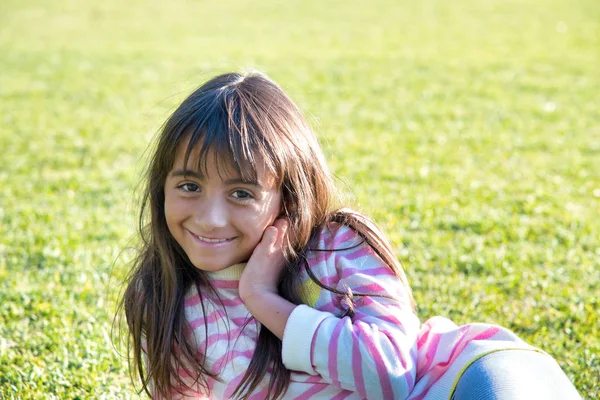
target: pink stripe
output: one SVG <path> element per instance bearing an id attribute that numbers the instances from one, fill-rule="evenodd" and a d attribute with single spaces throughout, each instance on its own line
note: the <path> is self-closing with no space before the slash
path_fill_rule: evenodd
<path id="1" fill-rule="evenodd" d="M 229 341 L 230 337 L 228 333 L 225 333 L 221 334 L 215 334 L 209 335 L 206 339 L 201 342 L 200 343 L 198 347 L 201 348 L 207 348 L 213 345 L 217 342 L 221 340 L 225 341 Z"/>
<path id="2" fill-rule="evenodd" d="M 366 245 L 362 245 L 358 247 L 353 251 L 349 253 L 343 254 L 343 258 L 349 261 L 354 261 L 359 258 L 364 258 L 373 255 L 373 250 L 372 252 L 371 248 Z"/>
<path id="3" fill-rule="evenodd" d="M 308 383 L 323 383 L 323 379 L 321 375 L 306 375 L 308 376 L 307 378 L 302 380 L 301 382 Z"/>
<path id="4" fill-rule="evenodd" d="M 333 302 L 337 299 L 331 298 L 329 302 L 324 304 L 320 305 L 318 309 L 321 311 L 326 311 L 335 314 L 339 312 L 339 308 L 338 307 L 339 301 Z"/>
<path id="5" fill-rule="evenodd" d="M 239 281 L 235 280 L 213 280 L 212 282 L 213 286 L 217 289 L 237 289 L 239 286 Z"/>
<path id="6" fill-rule="evenodd" d="M 403 370 L 407 371 L 407 360 L 405 356 L 405 353 L 400 346 L 400 344 L 403 344 L 403 341 L 392 340 L 398 333 L 393 331 L 392 332 L 379 328 L 379 333 L 387 337 L 390 344 L 395 350 L 395 356 L 400 362 Z M 412 349 L 411 349 L 408 356 L 411 357 Z M 417 359 L 415 357 L 411 359 Z M 411 378 L 412 381 L 412 375 Z"/>
<path id="7" fill-rule="evenodd" d="M 332 275 L 334 276 L 327 276 L 319 277 L 319 281 L 326 285 L 335 287 L 339 281 L 339 277 L 336 275 Z"/>
<path id="8" fill-rule="evenodd" d="M 339 249 L 349 247 L 358 243 L 358 241 L 355 243 L 345 243 L 358 236 L 356 232 L 349 228 L 346 228 L 344 232 L 340 234 L 341 229 L 337 230 L 334 234 L 333 240 L 326 240 L 326 249 Z M 344 246 L 341 245 L 344 244 Z"/>
<path id="9" fill-rule="evenodd" d="M 344 390 L 336 395 L 337 396 L 332 397 L 331 400 L 343 400 L 353 394 L 353 392 Z"/>
<path id="10" fill-rule="evenodd" d="M 294 400 L 307 400 L 314 395 L 322 391 L 327 388 L 327 384 L 313 384 L 310 388 L 298 396 L 294 397 Z"/>
<path id="11" fill-rule="evenodd" d="M 409 308 L 406 305 L 398 300 L 392 300 L 385 298 L 373 296 L 365 296 L 360 299 L 364 306 L 385 307 L 396 313 L 399 308 Z"/>
<path id="12" fill-rule="evenodd" d="M 410 356 L 412 360 L 416 360 L 417 359 L 418 351 L 417 347 L 413 345 L 410 350 Z"/>
<path id="13" fill-rule="evenodd" d="M 427 349 L 425 353 L 424 357 L 419 358 L 419 362 L 417 366 L 417 374 L 420 376 L 424 375 L 426 371 L 428 371 L 436 355 L 439 344 L 441 338 L 441 334 L 431 333 L 427 335 L 428 342 L 427 343 Z M 423 348 L 423 343 L 419 342 L 418 344 L 419 348 Z M 431 338 L 428 337 L 431 336 Z"/>
<path id="14" fill-rule="evenodd" d="M 422 332 L 424 333 L 418 337 L 417 344 L 417 348 L 422 348 L 424 343 L 428 341 L 430 333 L 431 334 L 433 334 L 430 325 L 426 323 L 422 327 L 421 333 Z"/>
<path id="15" fill-rule="evenodd" d="M 356 389 L 360 396 L 366 398 L 367 396 L 366 389 L 364 383 L 364 378 L 362 368 L 362 355 L 360 349 L 360 338 L 358 332 L 354 331 L 352 333 L 352 354 L 351 352 L 352 359 L 351 359 L 353 375 Z"/>
<path id="16" fill-rule="evenodd" d="M 218 382 L 215 379 L 208 377 L 207 380 L 208 385 L 207 392 L 208 393 L 210 394 L 212 391 L 216 382 Z"/>
<path id="17" fill-rule="evenodd" d="M 376 283 L 368 283 L 370 284 L 366 284 L 358 286 L 352 288 L 352 291 L 358 293 L 375 294 L 380 293 L 385 294 L 389 291 L 386 288 Z"/>
<path id="18" fill-rule="evenodd" d="M 244 317 L 240 317 L 230 318 L 231 322 L 235 325 L 239 327 L 243 326 L 248 322 L 249 325 L 252 322 L 253 318 L 249 315 L 248 315 Z"/>
<path id="19" fill-rule="evenodd" d="M 243 302 L 238 296 L 238 298 L 230 299 L 221 299 L 223 306 L 228 307 L 235 307 L 240 305 L 244 303 Z"/>
<path id="20" fill-rule="evenodd" d="M 184 306 L 187 307 L 192 307 L 196 305 L 200 304 L 200 299 L 198 293 L 196 293 L 191 297 L 186 297 L 184 301 Z"/>
<path id="21" fill-rule="evenodd" d="M 473 340 L 485 340 L 490 338 L 496 334 L 500 331 L 500 327 L 494 326 L 487 328 L 484 332 L 483 332 L 472 339 Z"/>
<path id="22" fill-rule="evenodd" d="M 382 391 L 383 397 L 386 399 L 394 399 L 394 394 L 389 375 L 387 372 L 385 360 L 381 356 L 383 350 L 377 347 L 377 343 L 373 341 L 376 338 L 370 335 L 364 335 L 364 341 L 366 345 L 370 352 L 374 362 Z M 380 335 L 374 335 L 377 337 Z"/>
<path id="23" fill-rule="evenodd" d="M 391 299 L 368 295 L 366 296 L 357 297 L 356 304 L 367 311 L 360 314 L 364 315 L 372 315 L 377 317 L 379 313 L 386 311 L 390 314 L 398 317 L 397 319 L 401 321 L 408 313 L 412 318 L 413 313 L 408 304 L 400 299 Z"/>
<path id="24" fill-rule="evenodd" d="M 405 372 L 403 376 L 405 377 L 407 385 L 409 392 L 413 389 L 415 384 L 413 376 L 410 372 L 406 370 L 405 363 L 404 361 L 403 363 L 403 367 L 406 372 Z"/>
<path id="25" fill-rule="evenodd" d="M 226 353 L 221 357 L 215 361 L 213 368 L 213 372 L 217 373 L 221 372 L 224 365 L 228 362 L 232 363 L 234 359 L 238 357 L 243 357 L 249 360 L 251 359 L 254 352 L 254 349 L 244 351 L 234 350 Z"/>
<path id="26" fill-rule="evenodd" d="M 386 266 L 377 266 L 377 267 L 362 269 L 361 268 L 349 267 L 343 269 L 341 277 L 343 279 L 350 277 L 354 275 L 359 274 L 365 275 L 370 277 L 387 276 L 395 277 L 392 270 Z"/>
<path id="27" fill-rule="evenodd" d="M 217 309 L 211 313 L 206 317 L 206 322 L 209 324 L 213 324 L 218 321 L 222 320 L 226 318 L 226 313 L 222 310 L 221 309 Z"/>
<path id="28" fill-rule="evenodd" d="M 463 326 L 459 328 L 459 338 L 452 350 L 447 360 L 439 363 L 429 371 L 427 373 L 430 382 L 428 386 L 418 398 L 422 399 L 433 385 L 438 382 L 447 370 L 448 365 L 450 365 L 461 352 L 464 347 L 476 338 L 470 339 L 467 334 L 470 330 L 470 326 Z M 490 328 L 476 337 L 487 338 L 493 335 L 498 330 L 494 328 Z M 486 331 L 492 330 L 495 332 L 490 335 Z"/>
<path id="29" fill-rule="evenodd" d="M 250 397 L 249 396 L 249 400 L 263 400 L 267 398 L 268 388 L 264 388 L 263 390 L 258 393 L 254 394 Z"/>
<path id="30" fill-rule="evenodd" d="M 314 268 L 320 264 L 326 263 L 330 256 L 331 258 L 331 253 L 326 251 L 316 251 L 315 254 L 314 259 L 309 262 L 309 268 Z M 326 248 L 324 245 L 322 248 Z"/>
<path id="31" fill-rule="evenodd" d="M 312 339 L 311 344 L 310 356 L 311 360 L 311 366 L 313 369 L 314 370 L 315 363 L 314 359 L 316 338 L 316 334 Z M 310 379 L 315 378 L 322 379 L 320 375 L 316 375 L 316 376 L 309 375 L 309 378 L 305 381 L 307 382 L 311 382 Z"/>
<path id="32" fill-rule="evenodd" d="M 180 377 L 185 378 L 191 378 L 191 374 L 190 376 L 187 371 L 183 368 L 178 368 L 177 373 Z"/>
<path id="33" fill-rule="evenodd" d="M 339 336 L 342 328 L 345 322 L 345 319 L 343 319 L 337 322 L 332 334 L 329 344 L 329 348 L 328 367 L 330 378 L 334 386 L 340 387 L 340 383 L 338 379 L 338 358 L 337 353 Z"/>
<path id="34" fill-rule="evenodd" d="M 355 275 L 361 274 L 362 275 L 371 277 L 375 275 L 370 274 L 369 270 L 358 269 L 354 268 L 352 273 L 347 272 L 347 268 L 344 268 L 340 271 L 336 271 L 335 275 L 327 276 L 322 276 L 318 277 L 319 281 L 325 284 L 330 286 L 334 286 L 342 279 L 347 279 Z M 395 277 L 392 271 L 387 267 L 377 267 L 370 270 L 376 270 L 385 269 L 386 273 L 384 274 L 378 274 L 379 277 Z M 383 291 L 384 293 L 388 291 L 386 288 L 381 287 L 378 289 L 372 289 Z M 359 292 L 358 288 L 353 288 L 353 291 Z"/>
<path id="35" fill-rule="evenodd" d="M 199 400 L 207 398 L 203 396 L 205 396 L 206 396 L 200 388 L 199 389 L 197 384 L 195 388 L 189 389 L 191 388 L 186 388 L 182 386 L 176 386 L 171 388 L 171 395 L 173 398 L 186 398 L 193 396 L 202 396 Z M 182 396 L 180 392 L 184 392 L 183 393 L 183 397 L 179 397 Z M 178 371 L 179 375 L 183 371 Z M 156 396 L 156 398 L 160 398 L 160 396 Z M 186 377 L 191 378 L 189 375 Z"/>
<path id="36" fill-rule="evenodd" d="M 226 318 L 225 314 L 222 310 L 218 309 L 219 310 L 216 310 L 210 314 L 206 318 L 202 317 L 197 318 L 193 320 L 189 323 L 190 328 L 195 329 L 200 326 L 203 326 L 205 322 L 209 324 L 214 324 L 217 320 L 221 320 Z"/>
<path id="37" fill-rule="evenodd" d="M 221 340 L 228 341 L 232 339 L 238 339 L 241 337 L 256 338 L 256 333 L 254 332 L 250 333 L 240 329 L 234 329 L 227 333 L 216 333 L 210 335 L 197 346 L 200 348 L 204 348 L 205 346 L 209 347 Z"/>
<path id="38" fill-rule="evenodd" d="M 456 340 L 455 344 L 451 351 L 450 355 L 447 361 L 439 363 L 432 370 L 438 370 L 442 367 L 446 367 L 459 355 L 462 350 L 468 343 L 473 340 L 469 338 L 468 334 L 470 330 L 470 326 L 464 326 L 459 328 L 459 334 L 458 340 Z M 436 382 L 434 381 L 432 384 Z"/>
<path id="39" fill-rule="evenodd" d="M 402 321 L 394 316 L 390 315 L 379 315 L 375 316 L 363 313 L 356 312 L 354 318 L 355 321 L 361 321 L 367 323 L 385 322 L 392 325 L 397 326 L 402 326 Z"/>
<path id="40" fill-rule="evenodd" d="M 231 398 L 233 394 L 233 393 L 241 381 L 244 375 L 244 373 L 242 373 L 238 375 L 227 384 L 224 394 L 226 398 Z"/>

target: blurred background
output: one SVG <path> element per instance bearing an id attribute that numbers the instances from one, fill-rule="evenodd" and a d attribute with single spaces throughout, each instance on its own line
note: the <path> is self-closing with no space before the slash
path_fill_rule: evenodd
<path id="1" fill-rule="evenodd" d="M 150 141 L 174 107 L 205 80 L 220 72 L 259 69 L 277 81 L 305 112 L 320 139 L 346 202 L 372 216 L 385 229 L 411 281 L 421 320 L 440 314 L 460 323 L 479 321 L 502 324 L 555 357 L 586 399 L 600 397 L 599 283 L 600 275 L 600 2 L 593 0 L 349 1 L 148 1 L 2 0 L 0 7 L 0 399 L 33 399 L 136 398 L 122 353 L 111 331 L 117 296 L 135 238 L 138 208 L 136 193 Z"/>

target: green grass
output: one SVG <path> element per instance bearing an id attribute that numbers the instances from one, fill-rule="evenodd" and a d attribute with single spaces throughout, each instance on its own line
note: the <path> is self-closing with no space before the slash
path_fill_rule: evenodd
<path id="1" fill-rule="evenodd" d="M 310 116 L 347 200 L 375 218 L 386 229 L 409 276 L 422 319 L 443 314 L 460 324 L 472 321 L 494 322 L 509 327 L 530 343 L 552 353 L 586 399 L 600 398 L 600 217 L 600 3 L 595 0 L 512 0 L 321 2 L 102 1 L 97 3 L 75 1 L 3 0 L 0 9 L 0 398 L 135 398 L 123 358 L 116 353 L 110 340 L 112 316 L 128 254 L 118 255 L 134 238 L 137 209 L 134 193 L 143 165 L 145 148 L 167 115 L 188 92 L 218 71 L 258 68 L 276 79 Z"/>

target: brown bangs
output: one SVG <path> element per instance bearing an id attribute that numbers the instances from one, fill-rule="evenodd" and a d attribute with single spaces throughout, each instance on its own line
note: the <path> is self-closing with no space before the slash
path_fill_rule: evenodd
<path id="1" fill-rule="evenodd" d="M 264 133 L 275 129 L 264 119 L 254 118 L 260 111 L 249 108 L 249 103 L 245 101 L 235 88 L 227 87 L 210 96 L 213 101 L 197 104 L 198 109 L 189 114 L 188 121 L 181 121 L 180 128 L 179 141 L 188 140 L 187 146 L 184 157 L 184 167 L 189 165 L 191 154 L 198 147 L 197 171 L 206 176 L 208 161 L 215 161 L 220 179 L 226 179 L 235 174 L 245 181 L 252 182 L 257 180 L 257 163 L 264 163 L 265 171 L 275 176 L 277 183 L 281 185 L 282 177 L 282 171 L 275 166 L 282 164 L 275 159 L 276 152 Z"/>

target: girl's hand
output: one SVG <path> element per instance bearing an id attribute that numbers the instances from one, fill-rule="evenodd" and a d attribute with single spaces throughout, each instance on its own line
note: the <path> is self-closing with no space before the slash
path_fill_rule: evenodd
<path id="1" fill-rule="evenodd" d="M 251 314 L 265 327 L 281 340 L 289 317 L 296 306 L 279 295 L 277 285 L 285 263 L 282 246 L 288 230 L 289 222 L 286 218 L 279 218 L 274 221 L 273 225 L 266 228 L 261 240 L 254 250 L 242 274 L 239 284 L 239 293 L 242 300 Z"/>
<path id="2" fill-rule="evenodd" d="M 282 271 L 285 265 L 285 260 L 282 247 L 289 225 L 287 218 L 282 217 L 275 220 L 273 224 L 265 229 L 261 240 L 254 250 L 243 272 L 239 282 L 239 294 L 243 302 L 256 294 L 264 294 L 268 293 L 277 294 L 277 285 Z"/>

